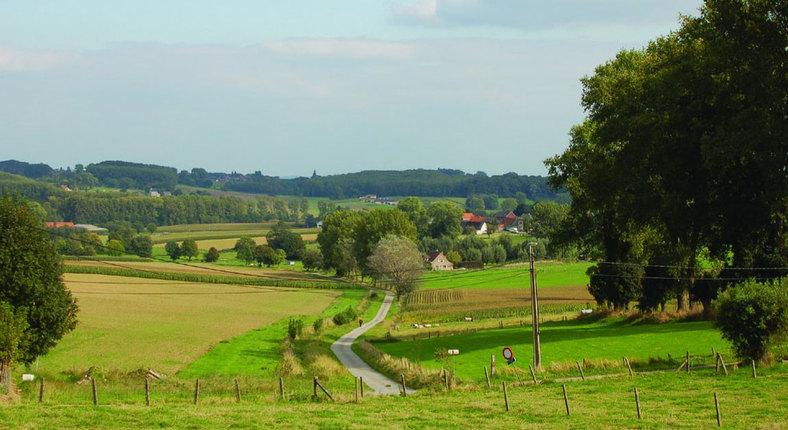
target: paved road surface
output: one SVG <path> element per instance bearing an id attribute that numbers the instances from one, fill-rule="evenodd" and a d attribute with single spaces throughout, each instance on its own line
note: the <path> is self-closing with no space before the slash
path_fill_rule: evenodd
<path id="1" fill-rule="evenodd" d="M 371 388 L 374 394 L 387 395 L 397 395 L 401 394 L 399 383 L 394 381 L 373 369 L 368 365 L 356 354 L 352 351 L 351 346 L 358 337 L 379 323 L 384 320 L 390 308 L 394 298 L 393 293 L 387 292 L 383 302 L 375 317 L 370 321 L 339 338 L 335 343 L 331 345 L 331 349 L 343 365 L 356 377 L 362 377 L 365 384 Z M 407 392 L 411 393 L 415 391 L 407 387 Z"/>

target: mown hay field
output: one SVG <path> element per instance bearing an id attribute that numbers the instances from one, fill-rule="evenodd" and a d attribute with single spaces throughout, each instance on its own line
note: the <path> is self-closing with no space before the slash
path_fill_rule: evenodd
<path id="1" fill-rule="evenodd" d="M 142 368 L 150 368 L 170 375 L 195 360 L 220 341 L 293 315 L 306 315 L 319 314 L 341 293 L 337 291 L 252 287 L 237 285 L 205 284 L 83 274 L 65 274 L 65 283 L 77 298 L 80 309 L 77 329 L 66 335 L 55 348 L 39 360 L 38 369 L 43 373 L 55 376 L 62 373 L 80 373 L 94 366 L 106 370 L 130 371 Z"/>

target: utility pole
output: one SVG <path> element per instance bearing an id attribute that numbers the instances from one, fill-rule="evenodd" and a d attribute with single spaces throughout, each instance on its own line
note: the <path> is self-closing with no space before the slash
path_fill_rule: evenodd
<path id="1" fill-rule="evenodd" d="M 535 369 L 541 369 L 541 350 L 540 345 L 539 322 L 538 307 L 537 288 L 536 275 L 534 267 L 534 263 L 533 244 L 529 244 L 530 275 L 532 310 L 533 323 L 532 327 L 533 333 L 533 342 L 534 364 Z"/>

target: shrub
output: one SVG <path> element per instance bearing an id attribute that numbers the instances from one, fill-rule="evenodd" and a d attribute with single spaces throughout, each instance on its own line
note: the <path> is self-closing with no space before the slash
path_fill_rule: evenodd
<path id="1" fill-rule="evenodd" d="M 211 247 L 206 253 L 204 259 L 205 262 L 215 262 L 219 260 L 220 254 L 217 248 L 213 247 Z"/>
<path id="2" fill-rule="evenodd" d="M 354 308 L 350 306 L 343 311 L 335 315 L 334 315 L 332 319 L 335 325 L 343 325 L 348 323 L 352 321 L 357 318 L 358 314 Z"/>
<path id="3" fill-rule="evenodd" d="M 322 331 L 324 324 L 324 320 L 323 318 L 319 318 L 313 322 L 313 329 L 315 333 L 319 333 Z"/>
<path id="4" fill-rule="evenodd" d="M 303 320 L 299 319 L 293 319 L 291 318 L 288 323 L 288 337 L 293 340 L 301 336 L 303 331 Z"/>
<path id="5" fill-rule="evenodd" d="M 723 337 L 731 341 L 738 355 L 742 358 L 757 360 L 764 358 L 770 346 L 785 336 L 788 329 L 788 277 L 772 282 L 761 283 L 751 280 L 735 286 L 720 294 L 715 303 L 717 312 L 716 325 L 722 332 Z"/>

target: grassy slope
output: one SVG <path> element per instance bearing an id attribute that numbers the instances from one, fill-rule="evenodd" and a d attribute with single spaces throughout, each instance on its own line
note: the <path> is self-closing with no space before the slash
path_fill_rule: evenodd
<path id="1" fill-rule="evenodd" d="M 481 270 L 467 271 L 460 270 L 445 272 L 429 272 L 424 275 L 421 289 L 474 288 L 529 288 L 529 266 L 524 264 L 518 264 Z M 547 288 L 557 286 L 581 286 L 588 284 L 588 278 L 585 272 L 591 263 L 580 262 L 568 263 L 544 262 L 537 262 L 537 283 L 539 288 Z"/>
<path id="2" fill-rule="evenodd" d="M 221 390 L 207 385 L 198 408 L 190 403 L 190 385 L 181 386 L 180 394 L 161 391 L 155 382 L 151 408 L 144 406 L 139 384 L 134 387 L 135 395 L 120 402 L 102 398 L 103 405 L 97 408 L 90 406 L 89 386 L 81 386 L 81 397 L 60 398 L 55 391 L 44 406 L 34 403 L 35 387 L 23 386 L 24 402 L 0 407 L 0 422 L 10 427 L 35 428 L 142 428 L 161 427 L 184 428 L 397 428 L 618 428 L 709 428 L 716 426 L 713 397 L 714 392 L 718 393 L 723 425 L 729 428 L 784 428 L 788 419 L 788 398 L 784 395 L 788 382 L 788 373 L 781 364 L 772 369 L 760 369 L 759 379 L 752 379 L 746 369 L 734 372 L 728 377 L 715 376 L 712 371 L 683 374 L 666 373 L 622 378 L 566 383 L 573 415 L 565 416 L 561 386 L 555 383 L 509 388 L 510 413 L 504 412 L 502 396 L 498 384 L 491 390 L 443 393 L 420 393 L 406 397 L 368 397 L 360 404 L 350 403 L 353 389 L 333 391 L 339 402 L 313 402 L 306 399 L 310 387 L 302 387 L 306 392 L 289 394 L 304 400 L 273 401 L 275 387 L 242 387 L 244 398 L 240 404 L 233 402 L 230 382 Z M 638 386 L 642 408 L 643 420 L 636 419 L 632 389 Z"/>
<path id="3" fill-rule="evenodd" d="M 599 322 L 587 323 L 575 321 L 543 323 L 540 327 L 543 363 L 562 362 L 572 363 L 576 360 L 604 358 L 619 361 L 625 356 L 635 359 L 647 359 L 651 357 L 667 358 L 668 352 L 674 357 L 681 357 L 687 350 L 692 354 L 710 355 L 712 347 L 719 351 L 727 351 L 729 346 L 708 321 L 658 324 L 628 324 L 619 319 L 608 319 Z M 532 334 L 530 326 L 510 328 L 485 330 L 474 333 L 427 339 L 374 344 L 381 350 L 392 355 L 406 357 L 429 368 L 453 367 L 458 377 L 479 380 L 483 379 L 482 366 L 489 365 L 490 355 L 495 355 L 500 363 L 505 364 L 501 355 L 501 349 L 509 345 L 514 351 L 518 361 L 515 366 L 526 367 L 532 360 Z M 434 357 L 435 350 L 460 349 L 460 355 L 451 358 L 449 363 L 444 363 Z"/>
<path id="4" fill-rule="evenodd" d="M 179 372 L 178 376 L 182 378 L 191 378 L 211 376 L 237 376 L 241 375 L 273 377 L 277 365 L 281 357 L 280 347 L 287 332 L 288 318 L 275 323 L 251 330 L 236 337 L 219 343 L 204 355 Z M 363 297 L 367 294 L 367 290 L 344 290 L 320 315 L 324 317 L 332 316 L 347 307 L 357 305 Z M 315 317 L 307 315 L 299 315 L 294 317 L 303 318 L 306 330 L 310 326 Z"/>
<path id="5" fill-rule="evenodd" d="M 237 285 L 205 284 L 80 274 L 66 274 L 66 283 L 78 299 L 80 310 L 78 328 L 63 338 L 56 348 L 40 359 L 39 370 L 53 376 L 65 371 L 81 371 L 93 366 L 124 371 L 147 367 L 170 374 L 198 357 L 216 343 L 293 314 L 320 313 L 339 293 L 331 291 L 254 288 Z"/>

